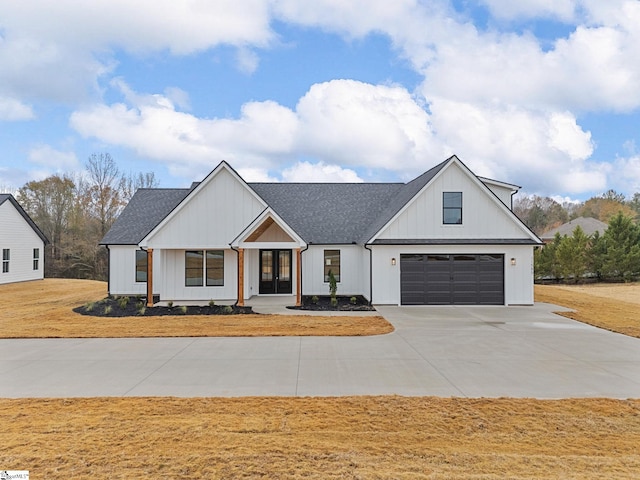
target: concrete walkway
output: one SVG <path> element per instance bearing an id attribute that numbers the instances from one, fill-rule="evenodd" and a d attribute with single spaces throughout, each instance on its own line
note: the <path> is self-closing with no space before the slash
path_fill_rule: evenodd
<path id="1" fill-rule="evenodd" d="M 396 394 L 410 396 L 527 397 L 550 398 L 573 397 L 640 397 L 640 340 L 595 328 L 551 314 L 560 307 L 538 304 L 532 307 L 379 307 L 379 312 L 395 325 L 396 331 L 389 335 L 366 337 L 164 338 L 134 339 L 40 339 L 0 340 L 0 397 L 177 396 L 330 396 Z"/>

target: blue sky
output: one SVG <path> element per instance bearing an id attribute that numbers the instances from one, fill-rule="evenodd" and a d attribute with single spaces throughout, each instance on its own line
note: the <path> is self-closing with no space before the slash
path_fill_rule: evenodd
<path id="1" fill-rule="evenodd" d="M 524 186 L 523 192 L 579 201 L 612 189 L 630 196 L 640 190 L 640 2 L 636 0 L 485 0 L 481 1 L 351 0 L 247 0 L 243 1 L 93 0 L 83 8 L 73 0 L 15 2 L 0 0 L 0 190 L 10 191 L 52 174 L 81 172 L 90 154 L 110 152 L 123 172 L 154 172 L 162 187 L 180 187 L 201 179 L 224 158 L 249 181 L 406 181 L 456 153 L 476 174 Z"/>

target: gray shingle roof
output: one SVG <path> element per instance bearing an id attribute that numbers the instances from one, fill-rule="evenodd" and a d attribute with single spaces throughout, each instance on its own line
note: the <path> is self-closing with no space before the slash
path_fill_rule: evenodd
<path id="1" fill-rule="evenodd" d="M 101 241 L 101 245 L 136 245 L 175 208 L 188 194 L 191 189 L 159 189 L 138 189 L 128 204 Z"/>
<path id="2" fill-rule="evenodd" d="M 26 212 L 15 198 L 10 194 L 0 194 L 0 205 L 2 205 L 6 200 L 13 204 L 16 209 L 21 215 L 38 236 L 41 238 L 45 245 L 49 244 L 49 241 L 46 236 L 35 223 Z"/>
<path id="3" fill-rule="evenodd" d="M 398 183 L 380 183 L 358 184 L 334 183 L 324 184 L 302 183 L 252 183 L 248 185 L 307 243 L 324 244 L 347 244 L 364 242 L 363 234 L 371 224 L 375 223 L 387 206 L 405 185 Z"/>
<path id="4" fill-rule="evenodd" d="M 247 183 L 306 243 L 321 244 L 362 244 L 368 241 L 385 225 L 450 161 L 452 157 L 407 183 Z M 142 189 L 137 192 L 101 242 L 105 244 L 136 245 L 178 205 L 197 183 L 190 189 Z"/>
<path id="5" fill-rule="evenodd" d="M 602 235 L 608 227 L 607 224 L 591 217 L 579 217 L 550 230 L 541 235 L 541 238 L 546 239 L 553 239 L 558 232 L 562 236 L 566 235 L 572 237 L 574 229 L 579 225 L 587 236 L 593 235 L 597 231 Z"/>

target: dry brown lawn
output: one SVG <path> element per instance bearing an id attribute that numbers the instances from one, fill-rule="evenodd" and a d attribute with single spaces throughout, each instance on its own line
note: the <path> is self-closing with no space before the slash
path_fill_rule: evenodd
<path id="1" fill-rule="evenodd" d="M 563 306 L 575 310 L 570 312 L 558 312 L 560 315 L 602 328 L 640 338 L 640 282 L 631 284 L 597 284 L 576 286 L 558 285 L 535 285 L 535 300 Z"/>
<path id="2" fill-rule="evenodd" d="M 137 399 L 125 398 L 0 400 L 0 422 L 3 431 L 1 468 L 30 470 L 31 478 L 186 478 L 233 479 L 237 478 L 352 479 L 637 479 L 640 473 L 640 400 L 577 399 L 563 400 L 423 398 L 385 397 L 196 399 L 156 398 Z"/>
<path id="3" fill-rule="evenodd" d="M 253 479 L 461 479 L 470 480 L 517 479 L 636 479 L 640 477 L 640 400 L 591 399 L 541 400 L 525 399 L 478 399 L 382 396 L 332 398 L 99 398 L 77 399 L 0 399 L 0 423 L 3 435 L 0 457 L 0 469 L 30 470 L 31 478 L 166 478 Z M 614 295 L 598 289 L 600 296 L 580 288 L 536 287 L 536 300 L 562 304 L 578 310 L 575 314 L 610 322 L 608 329 L 637 328 L 637 324 L 624 325 L 637 316 L 638 302 L 614 300 Z M 104 284 L 94 284 L 94 290 L 81 293 L 83 281 L 72 288 L 65 287 L 38 308 L 32 298 L 24 319 L 36 330 L 39 320 L 55 325 L 51 319 L 66 318 L 71 306 L 105 296 Z M 7 287 L 0 287 L 0 329 L 21 321 L 15 314 L 16 299 L 6 301 Z M 87 322 L 76 324 L 75 328 L 88 328 Z"/>
<path id="4" fill-rule="evenodd" d="M 106 283 L 86 280 L 56 279 L 0 285 L 0 338 L 42 338 L 139 337 L 254 336 L 321 336 L 325 335 L 342 336 L 378 335 L 392 332 L 394 327 L 381 316 L 318 316 L 296 315 L 182 315 L 158 317 L 129 317 L 111 318 L 80 315 L 71 310 L 76 307 L 104 298 L 107 293 Z"/>

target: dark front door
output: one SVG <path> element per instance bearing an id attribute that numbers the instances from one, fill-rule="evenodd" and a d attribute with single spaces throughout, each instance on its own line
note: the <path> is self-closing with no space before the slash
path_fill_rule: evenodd
<path id="1" fill-rule="evenodd" d="M 292 294 L 292 250 L 260 250 L 260 277 L 259 294 Z"/>

